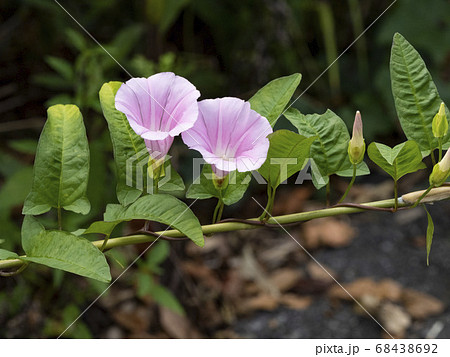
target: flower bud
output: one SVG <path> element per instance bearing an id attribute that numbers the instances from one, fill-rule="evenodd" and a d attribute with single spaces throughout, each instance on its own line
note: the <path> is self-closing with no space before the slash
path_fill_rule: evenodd
<path id="1" fill-rule="evenodd" d="M 164 164 L 165 158 L 155 160 L 155 159 L 150 156 L 149 158 L 148 165 L 148 174 L 150 178 L 154 179 L 158 179 L 165 176 L 165 171 Z"/>
<path id="2" fill-rule="evenodd" d="M 448 124 L 446 116 L 445 104 L 441 102 L 440 108 L 438 112 L 434 117 L 432 123 L 432 130 L 434 137 L 439 138 L 440 138 L 446 135 L 448 130 Z"/>
<path id="3" fill-rule="evenodd" d="M 222 170 L 214 169 L 212 173 L 213 183 L 215 188 L 220 191 L 226 189 L 228 185 L 229 181 L 229 177 L 228 172 L 220 171 Z"/>
<path id="4" fill-rule="evenodd" d="M 438 187 L 440 186 L 446 181 L 450 174 L 450 150 L 448 150 L 442 159 L 442 160 L 433 167 L 433 170 L 429 178 L 430 185 L 435 186 L 433 187 Z"/>
<path id="5" fill-rule="evenodd" d="M 353 129 L 353 134 L 348 146 L 348 152 L 349 158 L 351 163 L 356 165 L 362 162 L 364 157 L 365 149 L 365 144 L 363 136 L 363 126 L 360 112 L 357 110 L 355 118 Z"/>

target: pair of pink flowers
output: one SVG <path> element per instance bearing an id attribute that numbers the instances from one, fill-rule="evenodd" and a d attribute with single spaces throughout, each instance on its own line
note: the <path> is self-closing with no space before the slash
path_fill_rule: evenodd
<path id="1" fill-rule="evenodd" d="M 260 133 L 270 134 L 272 130 L 268 120 L 250 108 L 250 103 L 237 98 L 229 97 L 197 101 L 201 93 L 186 79 L 169 72 L 154 75 L 148 78 L 134 78 L 129 80 L 120 87 L 115 97 L 116 109 L 125 114 L 133 130 L 144 139 L 151 158 L 156 161 L 163 160 L 167 154 L 173 142 L 174 137 L 181 133 L 183 141 L 189 148 L 199 151 L 207 163 L 211 164 L 216 176 L 223 177 L 233 170 L 244 172 L 258 169 L 266 159 L 270 141 Z"/>

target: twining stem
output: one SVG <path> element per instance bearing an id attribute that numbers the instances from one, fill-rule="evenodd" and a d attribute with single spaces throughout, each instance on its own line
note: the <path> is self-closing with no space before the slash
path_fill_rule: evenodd
<path id="1" fill-rule="evenodd" d="M 317 210 L 272 217 L 267 219 L 267 223 L 271 225 L 276 226 L 307 221 L 314 219 L 333 216 L 363 212 L 366 210 L 363 206 L 367 207 L 367 209 L 376 208 L 391 208 L 395 207 L 395 199 L 388 199 L 386 200 L 378 201 L 360 204 L 358 207 L 349 207 L 347 206 L 333 207 Z M 92 242 L 97 248 L 101 248 L 105 244 L 104 249 L 107 250 L 122 246 L 144 243 L 148 243 L 156 240 L 158 236 L 163 235 L 166 237 L 179 238 L 186 237 L 179 231 L 174 229 L 154 233 L 153 235 L 144 234 L 140 234 L 122 237 L 110 238 L 106 244 L 101 240 Z M 260 228 L 260 225 L 251 224 L 243 222 L 225 222 L 201 226 L 204 235 L 209 235 L 217 233 Z M 24 261 L 17 259 L 10 259 L 8 260 L 0 260 L 0 270 L 19 267 L 23 265 Z M 407 203 L 402 200 L 399 203 L 397 199 L 398 207 L 413 207 L 412 203 Z M 445 193 L 445 197 L 440 197 L 439 199 L 449 198 L 450 193 Z M 259 218 L 253 218 L 248 221 L 259 222 Z"/>
<path id="2" fill-rule="evenodd" d="M 348 185 L 346 190 L 341 198 L 337 204 L 342 203 L 348 194 L 355 181 L 356 177 L 357 164 L 353 164 L 353 171 L 352 178 L 349 184 Z"/>
<path id="3" fill-rule="evenodd" d="M 58 228 L 61 232 L 62 230 L 62 216 L 61 207 L 59 207 L 57 208 L 57 212 Z"/>

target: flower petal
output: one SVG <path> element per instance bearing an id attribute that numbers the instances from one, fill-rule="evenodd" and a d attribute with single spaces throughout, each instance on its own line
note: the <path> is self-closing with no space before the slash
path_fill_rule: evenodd
<path id="1" fill-rule="evenodd" d="M 126 115 L 130 125 L 137 134 L 148 140 L 162 140 L 170 136 L 175 136 L 192 127 L 197 119 L 198 115 L 198 107 L 197 100 L 200 95 L 199 91 L 187 80 L 170 72 L 162 72 L 154 75 L 148 78 L 132 78 L 121 86 L 116 95 L 116 109 L 122 112 Z"/>
<path id="2" fill-rule="evenodd" d="M 199 151 L 207 162 L 213 165 L 220 170 L 229 172 L 238 169 L 241 173 L 259 168 L 266 159 L 269 146 L 268 134 L 272 133 L 272 129 L 267 119 L 251 109 L 249 103 L 237 98 L 226 97 L 212 100 L 204 100 L 199 103 L 199 118 L 192 128 L 182 134 L 183 141 L 192 149 Z"/>

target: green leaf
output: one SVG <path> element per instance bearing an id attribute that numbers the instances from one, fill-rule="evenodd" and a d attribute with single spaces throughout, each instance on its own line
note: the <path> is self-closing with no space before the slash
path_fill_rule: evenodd
<path id="1" fill-rule="evenodd" d="M 347 160 L 345 160 L 343 164 L 339 170 L 336 174 L 343 177 L 352 177 L 353 175 L 353 165 L 350 161 L 348 157 L 347 156 Z M 357 165 L 356 176 L 370 175 L 370 171 L 367 165 L 367 164 L 363 161 Z"/>
<path id="2" fill-rule="evenodd" d="M 82 232 L 82 234 L 86 234 L 95 233 L 103 234 L 109 237 L 114 229 L 121 221 L 106 222 L 104 221 L 96 221 L 91 224 L 87 229 Z"/>
<path id="3" fill-rule="evenodd" d="M 35 159 L 32 189 L 24 204 L 23 214 L 39 215 L 48 211 L 53 207 L 62 208 L 78 213 L 87 214 L 90 210 L 90 204 L 86 196 L 89 172 L 89 148 L 82 116 L 78 108 L 74 105 L 56 105 L 48 108 L 48 118 L 40 137 Z"/>
<path id="4" fill-rule="evenodd" d="M 276 189 L 280 183 L 288 179 L 289 177 L 298 172 L 305 166 L 309 158 L 311 144 L 318 138 L 314 136 L 309 138 L 295 133 L 288 130 L 278 130 L 268 136 L 270 143 L 267 159 L 258 171 L 268 182 L 272 188 Z"/>
<path id="5" fill-rule="evenodd" d="M 312 177 L 315 187 L 319 189 L 327 184 L 330 175 L 337 173 L 341 168 L 345 160 L 348 159 L 348 144 L 350 137 L 346 126 L 342 119 L 329 109 L 323 114 L 315 114 L 303 115 L 296 109 L 291 108 L 284 114 L 289 121 L 298 129 L 299 134 L 308 137 L 318 137 L 311 146 L 310 155 L 313 161 L 312 165 L 317 167 L 317 170 L 312 170 Z"/>
<path id="6" fill-rule="evenodd" d="M 170 290 L 159 284 L 154 281 L 153 277 L 147 274 L 138 274 L 138 287 L 137 292 L 140 297 L 151 296 L 158 305 L 164 306 L 168 308 L 182 316 L 186 315 L 182 306 Z"/>
<path id="7" fill-rule="evenodd" d="M 220 198 L 220 192 L 215 187 L 213 183 L 211 165 L 204 164 L 199 178 L 195 179 L 188 189 L 186 195 L 187 198 L 197 199 Z M 239 201 L 245 193 L 251 180 L 251 173 L 245 172 L 233 171 L 229 173 L 228 186 L 222 190 L 222 198 L 225 205 L 231 205 Z"/>
<path id="8" fill-rule="evenodd" d="M 111 82 L 103 84 L 99 94 L 101 106 L 105 117 L 107 121 L 113 147 L 118 182 L 116 189 L 118 199 L 120 203 L 126 206 L 135 201 L 139 198 L 143 190 L 143 184 L 142 177 L 144 177 L 144 166 L 148 161 L 148 153 L 145 146 L 144 140 L 136 134 L 130 126 L 126 117 L 124 114 L 115 109 L 115 95 L 122 84 L 121 82 Z M 140 185 L 136 181 L 136 177 L 140 175 L 141 179 Z M 127 161 L 129 165 L 128 176 L 127 175 Z"/>
<path id="9" fill-rule="evenodd" d="M 21 260 L 37 263 L 83 276 L 105 282 L 110 282 L 111 278 L 109 267 L 104 255 L 91 243 L 85 239 L 63 231 L 42 231 L 40 234 L 32 236 L 27 245 L 23 244 L 27 257 L 20 257 Z"/>
<path id="10" fill-rule="evenodd" d="M 396 181 L 406 174 L 414 172 L 420 169 L 426 168 L 425 164 L 422 161 L 422 156 L 419 147 L 415 141 L 407 141 L 392 148 L 391 148 L 383 144 L 373 142 L 369 146 L 367 151 L 370 159 L 383 169 L 386 172 Z"/>
<path id="11" fill-rule="evenodd" d="M 170 226 L 178 230 L 192 240 L 196 244 L 200 246 L 204 246 L 204 239 L 201 226 L 197 218 L 185 203 L 168 194 L 156 194 L 142 197 L 129 206 L 125 207 L 115 204 L 108 204 L 104 216 L 104 221 L 127 221 L 135 219 L 139 219 L 150 220 L 160 222 Z"/>
<path id="12" fill-rule="evenodd" d="M 19 257 L 16 253 L 8 251 L 9 250 L 0 249 L 0 260 L 13 259 L 15 259 Z"/>
<path id="13" fill-rule="evenodd" d="M 36 152 L 37 147 L 37 143 L 36 140 L 32 139 L 19 139 L 17 140 L 13 140 L 8 143 L 11 148 L 21 153 L 34 155 Z"/>
<path id="14" fill-rule="evenodd" d="M 65 79 L 69 81 L 73 81 L 74 74 L 71 63 L 61 58 L 51 56 L 47 56 L 45 60 L 49 66 Z"/>
<path id="15" fill-rule="evenodd" d="M 431 216 L 425 206 L 424 204 L 424 208 L 426 212 L 427 216 L 428 223 L 427 228 L 426 244 L 427 254 L 427 265 L 429 265 L 429 257 L 431 250 L 432 243 L 434 232 L 434 224 Z"/>
<path id="16" fill-rule="evenodd" d="M 150 272 L 157 274 L 163 274 L 163 269 L 159 265 L 163 263 L 166 260 L 170 253 L 170 245 L 168 241 L 159 240 L 156 244 L 152 245 L 150 250 L 147 254 L 145 260 L 141 262 L 140 266 L 146 267 Z"/>
<path id="17" fill-rule="evenodd" d="M 438 148 L 438 142 L 432 132 L 432 121 L 439 108 L 442 101 L 435 84 L 432 79 L 421 56 L 407 40 L 401 34 L 395 33 L 393 41 L 390 64 L 391 84 L 397 113 L 402 127 L 408 139 L 416 141 L 418 144 L 422 153 L 428 155 L 433 150 Z M 443 138 L 444 148 L 448 148 L 450 144 L 450 132 Z M 446 109 L 448 115 L 449 111 Z"/>
<path id="18" fill-rule="evenodd" d="M 37 219 L 32 216 L 26 215 L 23 221 L 21 231 L 22 242 L 22 246 L 25 252 L 31 251 L 33 245 L 34 239 L 45 231 L 44 227 Z"/>
<path id="19" fill-rule="evenodd" d="M 302 77 L 298 72 L 289 76 L 281 77 L 270 82 L 262 88 L 251 98 L 249 100 L 252 109 L 268 119 L 272 127 L 276 124 L 277 120 L 281 115 L 284 109 L 290 100 L 300 82 Z"/>
<path id="20" fill-rule="evenodd" d="M 177 192 L 185 190 L 185 186 L 183 180 L 179 174 L 175 170 L 171 164 L 170 160 L 165 160 L 164 165 L 165 177 L 160 178 L 158 185 L 159 191 L 169 193 Z"/>

